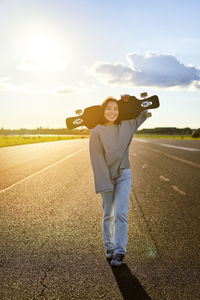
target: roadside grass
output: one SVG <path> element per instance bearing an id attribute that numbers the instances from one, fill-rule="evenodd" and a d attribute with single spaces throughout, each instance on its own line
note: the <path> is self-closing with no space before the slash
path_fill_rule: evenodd
<path id="1" fill-rule="evenodd" d="M 78 135 L 58 136 L 28 136 L 20 135 L 16 136 L 8 135 L 0 135 L 0 147 L 5 147 L 10 146 L 27 144 L 36 143 L 67 140 L 89 138 L 89 135 Z M 148 134 L 135 134 L 134 137 L 143 138 L 147 138 L 168 139 L 175 139 L 196 140 L 200 140 L 200 138 L 193 138 L 190 136 L 172 135 L 168 135 Z"/>
<path id="2" fill-rule="evenodd" d="M 79 139 L 88 138 L 89 136 L 90 135 L 86 135 L 62 136 L 25 136 L 21 135 L 17 136 L 11 136 L 7 135 L 7 136 L 0 135 L 0 147 L 5 147 L 10 146 L 27 144 L 36 143 L 46 142 L 57 141 L 68 140 L 75 139 Z"/>

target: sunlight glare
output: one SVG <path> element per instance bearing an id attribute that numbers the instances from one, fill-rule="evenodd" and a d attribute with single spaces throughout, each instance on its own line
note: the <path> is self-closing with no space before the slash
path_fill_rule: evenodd
<path id="1" fill-rule="evenodd" d="M 35 69 L 40 70 L 44 70 L 53 71 L 58 69 L 61 70 L 65 70 L 65 64 L 63 60 L 59 59 L 60 53 L 59 48 L 50 40 L 42 38 L 36 38 L 31 40 L 30 45 L 28 50 L 28 54 L 27 56 L 32 63 L 35 67 Z"/>

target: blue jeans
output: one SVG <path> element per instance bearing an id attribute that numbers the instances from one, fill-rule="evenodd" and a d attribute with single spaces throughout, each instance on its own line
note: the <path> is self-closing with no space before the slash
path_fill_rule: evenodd
<path id="1" fill-rule="evenodd" d="M 118 253 L 125 254 L 126 252 L 126 248 L 128 237 L 128 222 L 129 200 L 130 195 L 132 180 L 131 169 L 129 168 L 127 169 L 121 169 L 121 176 L 115 179 L 113 184 L 114 186 L 113 191 L 103 192 L 101 194 L 104 213 L 103 220 L 103 237 L 104 241 L 105 249 L 108 250 L 114 249 L 114 254 Z"/>

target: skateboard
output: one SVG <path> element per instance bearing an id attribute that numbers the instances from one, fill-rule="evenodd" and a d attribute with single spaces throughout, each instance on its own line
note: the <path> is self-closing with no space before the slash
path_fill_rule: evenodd
<path id="1" fill-rule="evenodd" d="M 136 119 L 140 114 L 143 110 L 150 109 L 154 109 L 158 107 L 159 107 L 159 99 L 157 95 L 152 96 L 146 99 L 147 93 L 141 93 L 141 95 L 140 96 L 144 98 L 143 100 L 139 99 L 138 99 L 134 96 L 130 96 L 128 101 L 121 100 L 123 99 L 118 100 L 119 110 L 119 116 L 120 120 L 125 120 Z M 83 114 L 78 116 L 66 118 L 66 125 L 68 129 L 72 129 L 76 128 L 80 126 L 85 126 L 89 129 L 91 129 L 98 125 L 101 111 L 101 106 L 100 105 L 96 105 L 85 108 Z"/>

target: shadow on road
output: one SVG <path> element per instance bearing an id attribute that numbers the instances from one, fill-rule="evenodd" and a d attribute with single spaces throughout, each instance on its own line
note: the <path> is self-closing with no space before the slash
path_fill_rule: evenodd
<path id="1" fill-rule="evenodd" d="M 115 267 L 111 266 L 112 271 L 114 275 L 118 285 L 121 293 L 123 297 L 123 299 L 128 300 L 134 300 L 132 299 L 139 300 L 151 300 L 151 297 L 147 294 L 137 278 L 133 275 L 128 267 L 124 262 L 120 267 Z M 110 264 L 110 260 L 107 260 L 109 264 Z"/>

